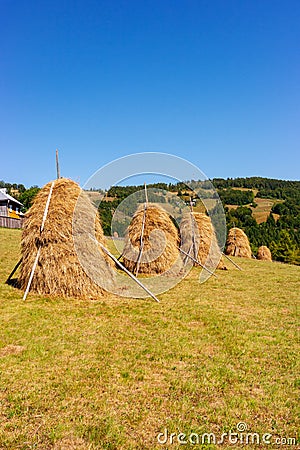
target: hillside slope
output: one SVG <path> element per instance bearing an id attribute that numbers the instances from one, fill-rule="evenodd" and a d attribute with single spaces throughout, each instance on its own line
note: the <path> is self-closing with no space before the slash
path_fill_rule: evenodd
<path id="1" fill-rule="evenodd" d="M 164 448 L 157 440 L 157 434 L 167 429 L 169 433 L 197 433 L 201 440 L 203 433 L 215 433 L 218 440 L 223 432 L 235 431 L 239 421 L 247 424 L 248 432 L 271 433 L 272 439 L 295 438 L 297 431 L 297 391 L 299 387 L 299 317 L 300 267 L 281 264 L 238 259 L 242 272 L 230 267 L 228 271 L 217 271 L 218 279 L 211 278 L 203 285 L 198 284 L 199 270 L 194 268 L 188 277 L 173 289 L 160 297 L 160 305 L 150 300 L 124 299 L 109 295 L 94 302 L 45 298 L 31 294 L 24 304 L 21 292 L 5 284 L 5 280 L 18 259 L 20 231 L 0 229 L 0 302 L 1 308 L 0 343 L 0 449 L 7 449 L 152 449 Z M 226 439 L 223 445 L 202 445 L 206 449 L 230 448 Z M 183 448 L 176 441 L 167 448 Z M 244 448 L 264 448 L 253 443 Z"/>

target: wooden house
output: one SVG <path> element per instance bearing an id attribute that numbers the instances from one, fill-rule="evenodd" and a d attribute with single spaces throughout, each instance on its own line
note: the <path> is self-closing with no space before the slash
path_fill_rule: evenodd
<path id="1" fill-rule="evenodd" d="M 23 213 L 22 213 L 21 209 L 24 205 L 8 194 L 6 188 L 0 188 L 0 226 L 10 228 L 21 228 L 22 224 Z"/>

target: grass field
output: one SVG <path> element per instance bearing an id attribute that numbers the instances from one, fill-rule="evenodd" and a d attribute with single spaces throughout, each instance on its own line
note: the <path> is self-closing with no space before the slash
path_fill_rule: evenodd
<path id="1" fill-rule="evenodd" d="M 253 213 L 253 216 L 259 224 L 266 221 L 269 215 L 274 204 L 274 203 L 278 203 L 278 200 L 270 199 L 259 198 L 255 198 L 255 203 L 257 204 L 256 208 L 251 208 Z M 276 221 L 279 217 L 279 215 L 273 213 L 273 217 L 274 217 Z"/>
<path id="2" fill-rule="evenodd" d="M 239 259 L 243 272 L 229 266 L 229 271 L 218 271 L 218 279 L 211 278 L 203 285 L 198 284 L 199 270 L 195 267 L 188 277 L 173 289 L 160 297 L 160 305 L 150 300 L 124 299 L 110 295 L 93 302 L 47 298 L 30 294 L 26 302 L 21 301 L 23 293 L 3 283 L 19 258 L 20 231 L 0 229 L 1 326 L 0 331 L 0 449 L 83 449 L 158 449 L 193 448 L 214 449 L 231 447 L 228 440 L 223 444 L 178 445 L 177 433 L 196 433 L 201 441 L 203 433 L 215 433 L 218 440 L 223 432 L 236 431 L 237 423 L 244 422 L 250 432 L 271 434 L 271 445 L 253 443 L 246 445 L 238 441 L 232 448 L 299 448 L 299 444 L 285 446 L 277 445 L 277 440 L 297 438 L 299 419 L 299 317 L 300 267 L 273 263 Z M 164 446 L 158 442 L 157 435 L 167 429 L 169 440 Z M 175 433 L 174 442 L 170 443 L 170 433 Z"/>
<path id="3" fill-rule="evenodd" d="M 253 216 L 257 222 L 259 224 L 266 221 L 271 212 L 271 210 L 274 204 L 279 202 L 278 200 L 270 199 L 255 198 L 255 202 L 257 205 L 255 208 L 250 205 L 246 205 L 246 207 L 251 208 Z M 225 205 L 230 209 L 236 209 L 240 206 L 236 205 Z M 278 214 L 273 213 L 273 216 L 276 221 L 279 217 Z"/>

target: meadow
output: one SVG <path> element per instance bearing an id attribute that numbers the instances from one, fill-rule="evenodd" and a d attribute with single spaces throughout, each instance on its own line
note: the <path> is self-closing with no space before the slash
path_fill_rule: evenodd
<path id="1" fill-rule="evenodd" d="M 300 266 L 252 260 L 234 259 L 244 269 L 240 272 L 228 263 L 228 271 L 217 271 L 218 279 L 211 277 L 205 284 L 199 284 L 200 269 L 194 267 L 188 277 L 174 288 L 159 297 L 160 301 L 120 298 L 110 294 L 96 301 L 85 301 L 29 295 L 26 302 L 22 301 L 23 292 L 4 283 L 20 256 L 20 230 L 0 229 L 0 419 L 0 449 L 20 449 L 63 450 L 124 449 L 237 448 L 300 448 L 295 442 L 299 432 L 299 320 Z M 236 445 L 225 438 L 223 443 L 217 443 L 223 433 L 242 431 L 243 423 L 249 433 L 258 433 L 260 440 L 246 444 L 240 433 Z M 199 444 L 179 444 L 178 433 L 200 438 Z M 216 444 L 212 438 L 201 440 L 204 433 L 215 433 Z M 269 434 L 271 445 L 262 443 L 263 434 Z M 163 445 L 157 439 L 164 440 L 165 429 L 169 440 Z"/>

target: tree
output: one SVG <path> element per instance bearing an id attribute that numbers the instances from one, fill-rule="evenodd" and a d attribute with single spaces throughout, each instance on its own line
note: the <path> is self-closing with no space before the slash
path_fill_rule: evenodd
<path id="1" fill-rule="evenodd" d="M 39 192 L 40 188 L 36 186 L 32 186 L 32 187 L 26 190 L 19 195 L 19 200 L 22 204 L 23 202 L 23 212 L 25 212 L 29 209 L 32 204 L 34 199 L 38 192 Z"/>
<path id="2" fill-rule="evenodd" d="M 270 249 L 274 258 L 276 260 L 288 263 L 295 263 L 300 264 L 300 257 L 299 250 L 293 242 L 288 231 L 284 229 L 280 231 L 279 240 L 276 242 L 272 241 L 270 245 Z"/>

